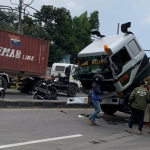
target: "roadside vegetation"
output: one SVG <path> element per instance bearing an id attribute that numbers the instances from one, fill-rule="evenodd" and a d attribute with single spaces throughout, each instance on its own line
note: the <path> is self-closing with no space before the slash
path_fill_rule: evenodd
<path id="1" fill-rule="evenodd" d="M 23 34 L 50 41 L 50 53 L 49 57 L 48 66 L 50 66 L 55 62 L 56 62 L 60 61 L 65 54 L 70 54 L 71 56 L 71 63 L 74 63 L 74 58 L 76 58 L 78 52 L 82 50 L 85 47 L 92 42 L 92 40 L 90 34 L 90 30 L 93 29 L 99 29 L 99 14 L 97 10 L 93 12 L 88 15 L 87 11 L 83 13 L 79 16 L 76 16 L 72 17 L 70 11 L 65 8 L 57 8 L 53 6 L 49 5 L 43 5 L 39 11 L 34 13 L 34 17 L 30 17 L 25 15 L 22 20 L 22 24 Z M 5 11 L 0 10 L 0 29 L 9 30 L 7 31 L 17 32 L 18 22 L 18 16 L 17 14 L 13 12 Z"/>

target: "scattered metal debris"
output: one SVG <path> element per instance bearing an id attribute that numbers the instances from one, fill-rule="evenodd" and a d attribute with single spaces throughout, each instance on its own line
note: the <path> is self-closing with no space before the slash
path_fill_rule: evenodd
<path id="1" fill-rule="evenodd" d="M 103 142 L 109 142 L 104 140 L 99 140 L 97 141 L 90 141 L 89 143 L 95 144 L 99 144 Z"/>
<path id="2" fill-rule="evenodd" d="M 102 142 L 95 141 L 91 141 L 88 143 L 97 144 L 101 143 Z"/>
<path id="3" fill-rule="evenodd" d="M 107 122 L 107 124 L 117 125 L 117 122 Z"/>
<path id="4" fill-rule="evenodd" d="M 59 111 L 66 114 L 67 114 L 67 112 L 63 110 Z"/>

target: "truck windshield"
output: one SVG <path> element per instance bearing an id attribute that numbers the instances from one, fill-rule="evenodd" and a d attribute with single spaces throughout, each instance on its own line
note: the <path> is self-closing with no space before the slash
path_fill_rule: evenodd
<path id="1" fill-rule="evenodd" d="M 109 66 L 110 66 L 109 64 L 109 60 L 107 56 L 108 55 L 101 55 L 103 56 L 89 57 L 79 58 L 78 61 L 79 66 L 77 70 L 76 70 L 79 74 L 83 74 L 90 73 L 94 74 L 98 73 L 103 75 L 104 76 L 106 77 L 104 78 L 110 78 L 108 79 L 112 78 L 112 74 L 110 69 Z"/>

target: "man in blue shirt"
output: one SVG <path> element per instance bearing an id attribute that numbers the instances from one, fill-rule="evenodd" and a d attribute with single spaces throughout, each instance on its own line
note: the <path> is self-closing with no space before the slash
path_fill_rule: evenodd
<path id="1" fill-rule="evenodd" d="M 94 77 L 94 82 L 92 84 L 92 93 L 91 91 L 92 102 L 94 106 L 95 110 L 87 119 L 88 122 L 92 125 L 100 126 L 96 123 L 95 124 L 95 120 L 98 113 L 100 113 L 101 110 L 100 105 L 100 95 L 103 94 L 107 94 L 108 92 L 106 91 L 104 92 L 100 90 L 100 85 L 99 85 L 102 79 L 103 81 L 104 77 L 103 76 L 99 74 L 95 74 Z"/>

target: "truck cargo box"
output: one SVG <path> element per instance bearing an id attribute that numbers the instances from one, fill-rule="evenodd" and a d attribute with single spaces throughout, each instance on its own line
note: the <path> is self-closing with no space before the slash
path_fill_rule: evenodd
<path id="1" fill-rule="evenodd" d="M 20 73 L 26 75 L 35 75 L 33 76 L 45 75 L 47 67 L 48 58 L 49 52 L 49 43 L 50 42 L 39 39 L 32 37 L 19 34 L 11 32 L 0 30 L 0 72 L 2 72 L 16 74 Z"/>

